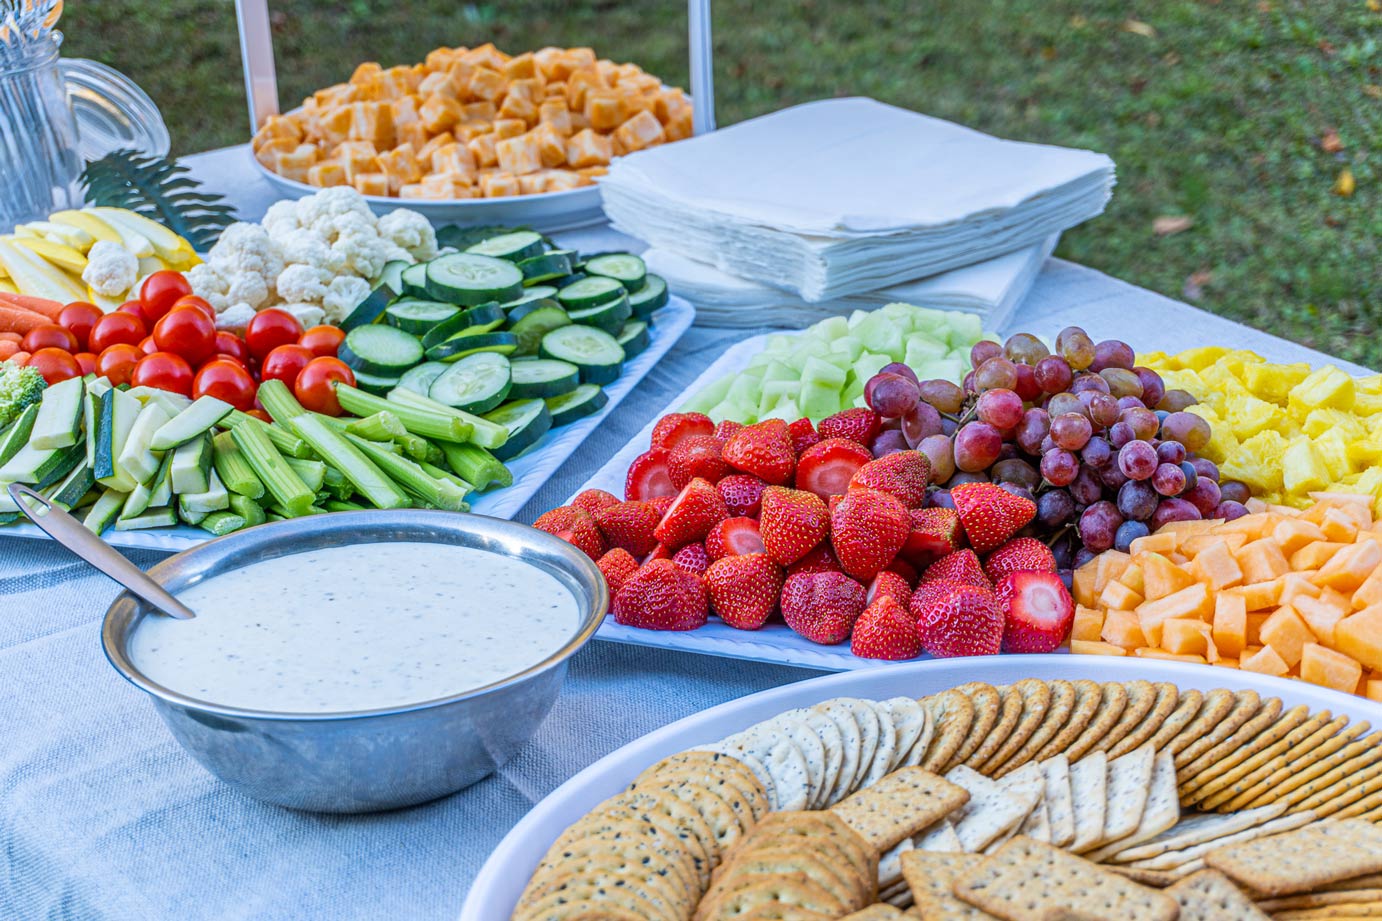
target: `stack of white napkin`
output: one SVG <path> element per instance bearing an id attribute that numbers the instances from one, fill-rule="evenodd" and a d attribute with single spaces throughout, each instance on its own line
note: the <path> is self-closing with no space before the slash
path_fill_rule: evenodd
<path id="1" fill-rule="evenodd" d="M 826 100 L 794 107 L 678 143 L 660 146 L 616 160 L 600 183 L 605 211 L 617 229 L 740 279 L 792 292 L 811 304 L 884 289 L 1043 244 L 1049 238 L 1102 212 L 1115 179 L 1112 160 L 1094 152 L 1001 140 L 964 127 L 864 98 Z M 881 302 L 898 299 L 889 292 L 874 298 Z"/>

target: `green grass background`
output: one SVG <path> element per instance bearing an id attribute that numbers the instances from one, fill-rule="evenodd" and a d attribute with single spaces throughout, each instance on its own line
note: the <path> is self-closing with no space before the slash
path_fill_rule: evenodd
<path id="1" fill-rule="evenodd" d="M 1120 183 L 1104 216 L 1066 234 L 1057 254 L 1351 360 L 1382 368 L 1382 174 L 1376 149 L 1382 134 L 1382 3 L 1373 0 L 844 0 L 723 0 L 715 5 L 717 104 L 722 125 L 821 96 L 861 94 L 957 121 L 1003 137 L 1092 148 L 1113 156 Z M 278 0 L 271 3 L 281 94 L 286 107 L 318 87 L 345 79 L 358 61 L 414 62 L 437 44 L 471 45 L 490 40 L 513 52 L 548 44 L 594 46 L 604 57 L 636 61 L 674 85 L 687 83 L 686 7 L 661 0 L 490 3 Z M 248 135 L 232 0 L 71 0 L 64 15 L 67 54 L 97 58 L 133 76 L 160 104 L 179 154 L 242 142 Z M 1189 216 L 1191 229 L 1167 236 L 1153 234 L 1153 221 L 1160 216 Z M 1350 198 L 1330 191 L 1346 167 L 1357 183 Z M 1341 149 L 1329 151 L 1320 139 L 1335 131 Z"/>

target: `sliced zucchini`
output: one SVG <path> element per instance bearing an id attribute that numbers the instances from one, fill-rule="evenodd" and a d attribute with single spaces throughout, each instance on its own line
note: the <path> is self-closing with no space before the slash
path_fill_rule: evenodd
<path id="1" fill-rule="evenodd" d="M 551 300 L 533 301 L 516 309 L 509 316 L 509 330 L 519 339 L 518 355 L 536 355 L 544 336 L 550 331 L 571 324 L 572 320 L 566 311 Z"/>
<path id="2" fill-rule="evenodd" d="M 546 399 L 545 403 L 552 416 L 552 424 L 557 427 L 599 412 L 609 400 L 602 387 L 594 384 L 582 384 L 570 393 Z"/>
<path id="3" fill-rule="evenodd" d="M 485 414 L 484 418 L 505 427 L 508 432 L 508 441 L 491 452 L 499 461 L 507 461 L 519 455 L 532 446 L 552 428 L 552 414 L 542 399 L 521 399 L 506 404 Z"/>
<path id="4" fill-rule="evenodd" d="M 440 323 L 449 319 L 460 312 L 460 308 L 449 304 L 408 298 L 396 301 L 385 310 L 385 322 L 413 335 L 421 336 Z"/>
<path id="5" fill-rule="evenodd" d="M 428 359 L 434 361 L 453 362 L 465 356 L 479 352 L 496 352 L 502 355 L 511 355 L 518 349 L 518 341 L 516 336 L 507 332 L 497 332 L 473 333 L 464 330 L 462 333 L 428 350 L 426 354 Z"/>
<path id="6" fill-rule="evenodd" d="M 516 263 L 542 254 L 544 248 L 542 236 L 536 232 L 524 230 L 518 230 L 485 239 L 466 248 L 465 253 L 475 254 L 503 259 Z"/>
<path id="7" fill-rule="evenodd" d="M 580 384 L 580 368 L 569 362 L 554 359 L 522 358 L 511 362 L 511 374 L 512 384 L 510 395 L 513 399 L 546 398 L 560 395 L 574 390 Z"/>
<path id="8" fill-rule="evenodd" d="M 83 457 L 82 461 L 64 478 L 54 487 L 48 497 L 53 504 L 69 511 L 81 501 L 95 484 L 91 469 Z"/>
<path id="9" fill-rule="evenodd" d="M 155 432 L 150 447 L 156 451 L 165 451 L 178 446 L 210 430 L 222 421 L 235 408 L 230 404 L 210 395 L 203 395 L 161 427 Z"/>
<path id="10" fill-rule="evenodd" d="M 184 444 L 172 452 L 172 459 L 169 470 L 172 491 L 177 494 L 198 493 L 208 490 L 213 464 L 212 441 L 210 437 L 204 436 Z"/>
<path id="11" fill-rule="evenodd" d="M 431 299 L 428 293 L 427 281 L 428 273 L 428 263 L 419 263 L 408 266 L 401 272 L 400 277 L 403 289 L 396 293 L 400 296 L 411 297 L 423 299 Z"/>
<path id="12" fill-rule="evenodd" d="M 340 328 L 345 331 L 374 323 L 384 312 L 387 307 L 400 293 L 387 284 L 382 284 L 377 287 L 341 321 Z"/>
<path id="13" fill-rule="evenodd" d="M 386 286 L 394 292 L 395 296 L 402 296 L 404 287 L 402 277 L 403 272 L 409 267 L 410 263 L 402 260 L 391 260 L 385 264 L 378 282 L 379 286 Z"/>
<path id="14" fill-rule="evenodd" d="M 533 286 L 571 274 L 572 268 L 569 257 L 563 253 L 554 252 L 541 254 L 520 261 L 517 266 L 523 274 L 525 285 Z"/>
<path id="15" fill-rule="evenodd" d="M 424 348 L 417 337 L 392 326 L 375 324 L 354 329 L 347 334 L 338 351 L 338 357 L 353 369 L 383 376 L 397 375 L 422 361 Z"/>
<path id="16" fill-rule="evenodd" d="M 356 386 L 360 389 L 373 394 L 381 396 L 385 395 L 395 387 L 399 386 L 401 378 L 395 375 L 381 375 L 373 374 L 363 371 L 354 371 Z"/>
<path id="17" fill-rule="evenodd" d="M 583 310 L 613 301 L 627 295 L 627 291 L 620 282 L 612 278 L 600 276 L 590 276 L 560 288 L 557 294 L 558 301 L 569 310 Z"/>
<path id="18" fill-rule="evenodd" d="M 506 311 L 510 311 L 523 304 L 536 300 L 553 297 L 558 289 L 551 285 L 538 284 L 525 288 L 523 294 L 517 298 L 500 306 Z"/>
<path id="19" fill-rule="evenodd" d="M 445 363 L 434 361 L 429 361 L 414 367 L 405 372 L 397 382 L 397 386 L 412 391 L 421 395 L 426 396 L 432 384 L 449 367 Z"/>
<path id="20" fill-rule="evenodd" d="M 438 258 L 426 264 L 426 289 L 431 299 L 466 306 L 484 304 L 491 301 L 506 302 L 521 294 L 523 274 L 512 262 L 488 256 L 469 253 L 459 253 Z"/>
<path id="21" fill-rule="evenodd" d="M 580 310 L 571 310 L 570 315 L 572 322 L 598 327 L 614 336 L 621 331 L 625 322 L 633 315 L 627 294 L 621 293 L 619 297 L 600 305 Z"/>
<path id="22" fill-rule="evenodd" d="M 128 519 L 137 517 L 145 512 L 152 505 L 152 489 L 150 485 L 140 483 L 128 493 L 119 515 L 120 519 Z"/>
<path id="23" fill-rule="evenodd" d="M 117 461 L 124 449 L 134 425 L 143 408 L 138 399 L 117 388 L 102 394 L 100 411 L 97 418 L 95 460 L 93 466 L 94 474 L 101 485 L 127 492 L 136 485 L 136 481 L 119 469 Z"/>
<path id="24" fill-rule="evenodd" d="M 100 535 L 113 524 L 121 511 L 126 500 L 126 494 L 113 489 L 106 489 L 88 511 L 83 520 L 83 526 L 94 533 Z"/>
<path id="25" fill-rule="evenodd" d="M 140 530 L 161 527 L 170 527 L 177 524 L 178 516 L 172 506 L 166 506 L 161 508 L 151 509 L 135 517 L 117 519 L 114 524 L 115 530 L 120 531 Z"/>
<path id="26" fill-rule="evenodd" d="M 15 482 L 34 485 L 39 491 L 44 490 L 66 477 L 80 463 L 85 463 L 85 448 L 81 444 L 55 449 L 43 449 L 27 444 L 0 469 L 0 481 L 7 484 Z"/>
<path id="27" fill-rule="evenodd" d="M 571 325 L 551 331 L 542 340 L 539 352 L 541 357 L 567 361 L 580 367 L 582 383 L 608 384 L 619 377 L 625 356 L 622 348 L 610 334 L 598 328 L 581 325 Z"/>
<path id="28" fill-rule="evenodd" d="M 616 340 L 624 350 L 626 360 L 630 359 L 643 351 L 650 345 L 651 339 L 646 322 L 639 320 L 632 320 L 627 322 L 616 336 Z"/>
<path id="29" fill-rule="evenodd" d="M 159 403 L 151 402 L 144 406 L 130 431 L 127 439 L 115 462 L 116 469 L 126 475 L 133 484 L 148 483 L 158 471 L 161 454 L 156 455 L 151 447 L 154 435 L 161 426 L 169 421 L 173 416 Z"/>
<path id="30" fill-rule="evenodd" d="M 5 464 L 26 445 L 39 411 L 39 403 L 32 403 L 24 409 L 10 426 L 0 437 L 0 465 Z M 97 417 L 99 417 L 100 398 L 95 396 Z M 94 399 L 88 394 L 88 401 Z"/>
<path id="31" fill-rule="evenodd" d="M 507 398 L 511 388 L 510 362 L 504 355 L 491 352 L 478 352 L 457 360 L 433 382 L 427 396 L 436 401 L 470 413 L 484 413 L 497 407 Z"/>
<path id="32" fill-rule="evenodd" d="M 496 303 L 492 302 L 471 307 L 435 325 L 422 338 L 423 349 L 429 349 L 464 331 L 479 332 L 487 332 L 495 329 L 504 322 L 505 315 L 503 309 Z"/>
<path id="33" fill-rule="evenodd" d="M 670 298 L 666 282 L 661 276 L 649 273 L 646 277 L 644 286 L 630 295 L 630 303 L 635 315 L 640 319 L 646 320 L 653 312 L 665 306 Z"/>
<path id="34" fill-rule="evenodd" d="M 29 444 L 38 449 L 51 449 L 64 448 L 77 443 L 81 435 L 83 416 L 85 385 L 81 377 L 74 377 L 51 385 L 43 392 L 38 414 L 29 436 Z"/>
<path id="35" fill-rule="evenodd" d="M 640 257 L 629 253 L 611 253 L 589 257 L 582 268 L 588 275 L 608 277 L 617 280 L 630 292 L 638 291 L 644 286 L 647 275 L 646 265 Z"/>

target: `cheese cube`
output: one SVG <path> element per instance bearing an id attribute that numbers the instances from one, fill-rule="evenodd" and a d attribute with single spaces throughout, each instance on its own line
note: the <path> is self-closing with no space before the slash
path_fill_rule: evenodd
<path id="1" fill-rule="evenodd" d="M 311 144 L 301 144 L 291 151 L 281 151 L 276 153 L 273 170 L 280 175 L 293 180 L 301 182 L 307 182 L 309 168 L 316 163 L 320 153 L 317 147 Z"/>
<path id="2" fill-rule="evenodd" d="M 682 113 L 691 111 L 691 104 L 682 89 L 672 89 L 656 93 L 651 111 L 665 127 Z"/>
<path id="3" fill-rule="evenodd" d="M 393 147 L 395 143 L 395 125 L 393 119 L 391 102 L 357 102 L 350 105 L 350 126 L 348 135 L 350 139 L 371 141 L 379 150 Z"/>
<path id="4" fill-rule="evenodd" d="M 566 140 L 551 124 L 541 124 L 529 131 L 529 136 L 536 145 L 543 167 L 551 168 L 563 165 L 566 161 Z"/>
<path id="5" fill-rule="evenodd" d="M 1105 613 L 1102 628 L 1098 637 L 1105 642 L 1128 649 L 1145 646 L 1149 643 L 1139 622 L 1139 618 L 1132 611 L 1110 610 Z"/>
<path id="6" fill-rule="evenodd" d="M 268 140 L 254 149 L 255 158 L 265 167 L 271 170 L 275 169 L 280 155 L 291 153 L 296 150 L 300 141 L 285 137 Z"/>
<path id="7" fill-rule="evenodd" d="M 619 126 L 622 120 L 622 111 L 619 94 L 611 90 L 591 89 L 585 95 L 583 112 L 590 121 L 591 127 L 599 131 L 612 131 Z"/>
<path id="8" fill-rule="evenodd" d="M 339 161 L 330 160 L 315 164 L 309 168 L 307 180 L 310 185 L 322 188 L 348 184 L 344 167 Z"/>
<path id="9" fill-rule="evenodd" d="M 1105 655 L 1121 656 L 1126 655 L 1126 651 L 1123 647 L 1102 642 L 1072 640 L 1070 646 L 1072 654 Z"/>
<path id="10" fill-rule="evenodd" d="M 472 74 L 470 81 L 466 88 L 467 95 L 474 99 L 492 102 L 501 98 L 508 84 L 508 80 L 499 72 L 485 67 L 477 67 Z"/>
<path id="11" fill-rule="evenodd" d="M 396 190 L 405 184 L 416 182 L 422 177 L 422 169 L 411 144 L 404 144 L 378 155 L 377 159 L 380 165 L 380 170 L 390 177 L 390 187 Z"/>
<path id="12" fill-rule="evenodd" d="M 499 140 L 495 145 L 496 155 L 500 168 L 517 176 L 537 171 L 544 166 L 536 141 L 528 133 L 521 136 Z"/>
<path id="13" fill-rule="evenodd" d="M 608 165 L 613 155 L 611 138 L 598 134 L 587 127 L 566 141 L 566 161 L 571 166 L 577 168 Z"/>
<path id="14" fill-rule="evenodd" d="M 1239 668 L 1243 670 L 1281 677 L 1289 673 L 1290 669 L 1275 650 L 1269 646 L 1263 646 L 1250 655 L 1245 656 L 1239 660 Z"/>
<path id="15" fill-rule="evenodd" d="M 279 115 L 270 115 L 255 134 L 252 144 L 252 149 L 258 151 L 261 145 L 271 140 L 289 140 L 294 147 L 303 140 L 303 132 L 297 122 L 290 118 Z"/>
<path id="16" fill-rule="evenodd" d="M 468 142 L 467 146 L 479 168 L 495 167 L 498 162 L 496 148 L 497 140 L 493 133 L 480 135 Z"/>
<path id="17" fill-rule="evenodd" d="M 1246 644 L 1247 612 L 1242 597 L 1224 593 L 1217 596 L 1212 629 L 1212 639 L 1218 650 L 1227 656 L 1239 656 Z"/>
<path id="18" fill-rule="evenodd" d="M 538 124 L 550 125 L 556 132 L 564 137 L 571 135 L 573 131 L 570 111 L 567 107 L 564 98 L 550 98 L 544 100 L 539 106 Z"/>
<path id="19" fill-rule="evenodd" d="M 512 58 L 503 65 L 502 72 L 512 80 L 520 80 L 536 78 L 540 76 L 536 60 L 532 52 L 518 55 Z"/>
<path id="20" fill-rule="evenodd" d="M 480 186 L 486 197 L 501 197 L 512 196 L 521 194 L 521 186 L 516 176 L 503 171 L 499 171 L 482 177 Z"/>
<path id="21" fill-rule="evenodd" d="M 467 145 L 456 143 L 451 143 L 441 147 L 432 153 L 430 160 L 432 171 L 436 173 L 452 173 L 473 177 L 477 166 L 475 156 Z"/>
<path id="22" fill-rule="evenodd" d="M 1071 640 L 1099 640 L 1105 620 L 1104 612 L 1094 608 L 1077 605 L 1071 631 Z"/>
<path id="23" fill-rule="evenodd" d="M 355 176 L 352 181 L 354 188 L 363 195 L 387 196 L 390 190 L 389 177 L 380 171 L 373 173 L 362 173 Z"/>
<path id="24" fill-rule="evenodd" d="M 1282 606 L 1269 616 L 1259 629 L 1259 638 L 1264 645 L 1273 649 L 1288 666 L 1294 666 L 1300 661 L 1303 647 L 1305 643 L 1314 641 L 1314 635 L 1294 609 L 1289 606 Z"/>
<path id="25" fill-rule="evenodd" d="M 665 140 L 663 127 L 654 115 L 647 111 L 641 111 L 618 127 L 615 133 L 616 139 L 632 152 L 661 143 Z"/>

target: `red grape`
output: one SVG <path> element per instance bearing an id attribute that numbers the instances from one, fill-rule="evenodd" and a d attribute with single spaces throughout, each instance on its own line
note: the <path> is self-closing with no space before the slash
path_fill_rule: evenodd
<path id="1" fill-rule="evenodd" d="M 1137 375 L 1142 385 L 1142 398 L 1145 404 L 1155 408 L 1161 401 L 1165 393 L 1165 387 L 1162 378 L 1153 370 L 1141 366 L 1133 368 L 1133 373 Z"/>
<path id="2" fill-rule="evenodd" d="M 1073 379 L 1073 373 L 1068 362 L 1058 356 L 1048 356 L 1037 363 L 1034 370 L 1036 381 L 1044 392 L 1054 394 L 1066 390 L 1070 385 Z"/>
<path id="3" fill-rule="evenodd" d="M 1049 355 L 1050 351 L 1037 337 L 1027 333 L 1016 333 L 1007 340 L 1004 346 L 1004 353 L 1012 362 L 1028 365 L 1034 365 Z"/>
<path id="4" fill-rule="evenodd" d="M 1091 422 L 1084 416 L 1076 413 L 1068 413 L 1053 417 L 1049 434 L 1057 446 L 1068 451 L 1078 451 L 1088 443 L 1092 434 Z"/>
<path id="5" fill-rule="evenodd" d="M 1161 424 L 1163 437 L 1181 442 L 1191 452 L 1198 451 L 1208 443 L 1212 434 L 1209 424 L 1201 417 L 1191 413 L 1180 411 L 1171 413 Z"/>
<path id="6" fill-rule="evenodd" d="M 1021 399 L 1025 401 L 1035 400 L 1042 395 L 1043 391 L 1037 383 L 1034 370 L 1030 365 L 1018 364 L 1016 368 L 1017 374 L 1017 382 L 1014 389 Z"/>
<path id="7" fill-rule="evenodd" d="M 1076 478 L 1080 469 L 1079 461 L 1073 453 L 1058 448 L 1047 452 L 1042 456 L 1040 467 L 1043 478 L 1054 486 L 1063 487 L 1072 483 Z"/>
<path id="8" fill-rule="evenodd" d="M 1167 390 L 1161 399 L 1154 408 L 1171 412 L 1181 411 L 1190 406 L 1198 404 L 1198 400 L 1188 392 L 1182 389 Z"/>
<path id="9" fill-rule="evenodd" d="M 1090 398 L 1088 406 L 1090 418 L 1096 425 L 1105 428 L 1112 425 L 1118 421 L 1121 414 L 1121 409 L 1118 405 L 1118 401 L 1109 395 L 1098 393 Z"/>
<path id="10" fill-rule="evenodd" d="M 1009 493 L 1030 502 L 1035 502 L 1035 497 L 1031 490 L 1026 487 L 1019 484 L 1008 482 L 998 483 L 1000 488 Z"/>
<path id="11" fill-rule="evenodd" d="M 1120 449 L 1128 443 L 1136 439 L 1136 434 L 1132 428 L 1127 422 L 1120 421 L 1109 427 L 1109 439 L 1112 445 L 1116 449 Z"/>
<path id="12" fill-rule="evenodd" d="M 954 474 L 956 470 L 951 439 L 944 435 L 932 435 L 922 440 L 916 449 L 927 455 L 930 460 L 932 475 L 932 480 L 937 483 L 947 482 Z"/>
<path id="13" fill-rule="evenodd" d="M 1077 503 L 1084 505 L 1088 505 L 1098 501 L 1102 498 L 1103 484 L 1096 471 L 1092 468 L 1081 466 L 1076 478 L 1069 485 L 1068 490 Z"/>
<path id="14" fill-rule="evenodd" d="M 1251 495 L 1249 487 L 1244 483 L 1233 480 L 1219 482 L 1223 502 L 1234 502 L 1240 504 L 1245 504 Z"/>
<path id="15" fill-rule="evenodd" d="M 1058 334 L 1056 341 L 1056 352 L 1068 362 L 1074 370 L 1083 370 L 1091 366 L 1095 358 L 1095 344 L 1081 327 L 1067 327 Z"/>
<path id="16" fill-rule="evenodd" d="M 1183 461 L 1177 465 L 1181 470 L 1185 478 L 1185 491 L 1194 487 L 1199 479 L 1198 473 L 1194 466 L 1187 461 Z"/>
<path id="17" fill-rule="evenodd" d="M 982 340 L 972 345 L 970 356 L 970 365 L 976 369 L 989 360 L 1003 355 L 1003 347 L 998 343 L 986 340 Z"/>
<path id="18" fill-rule="evenodd" d="M 911 367 L 901 362 L 894 362 L 886 365 L 881 369 L 879 373 L 887 373 L 896 374 L 906 378 L 916 384 L 920 384 L 917 374 Z"/>
<path id="19" fill-rule="evenodd" d="M 1154 489 L 1161 495 L 1171 497 L 1177 496 L 1186 489 L 1186 476 L 1178 464 L 1162 463 L 1155 468 L 1151 478 Z"/>
<path id="20" fill-rule="evenodd" d="M 1088 410 L 1078 396 L 1068 392 L 1054 394 L 1047 402 L 1046 409 L 1052 418 L 1069 413 L 1085 414 Z"/>
<path id="21" fill-rule="evenodd" d="M 1181 496 L 1195 506 L 1205 518 L 1215 517 L 1215 511 L 1222 501 L 1220 486 L 1208 478 L 1201 478 Z"/>
<path id="22" fill-rule="evenodd" d="M 1217 483 L 1220 479 L 1220 473 L 1216 464 L 1208 459 L 1201 457 L 1189 458 L 1189 461 L 1195 468 L 1199 477 L 1211 479 Z"/>
<path id="23" fill-rule="evenodd" d="M 1178 464 L 1185 460 L 1186 454 L 1184 446 L 1174 441 L 1162 441 L 1157 447 L 1157 455 L 1160 462 Z"/>
<path id="24" fill-rule="evenodd" d="M 981 394 L 976 405 L 976 414 L 979 419 L 999 429 L 1009 429 L 1015 427 L 1023 417 L 1023 402 L 1019 396 L 1011 390 L 1001 388 L 988 390 Z"/>
<path id="25" fill-rule="evenodd" d="M 908 450 L 910 446 L 899 430 L 888 430 L 880 433 L 874 440 L 870 449 L 874 457 L 878 458 L 895 452 Z"/>
<path id="26" fill-rule="evenodd" d="M 1157 467 L 1156 450 L 1146 441 L 1132 440 L 1119 449 L 1118 466 L 1126 476 L 1134 480 L 1145 480 L 1151 478 Z"/>
<path id="27" fill-rule="evenodd" d="M 1143 396 L 1143 389 L 1141 381 L 1137 375 L 1131 371 L 1119 368 L 1108 368 L 1100 372 L 1100 376 L 1108 383 L 1111 394 L 1117 397 L 1134 397 L 1140 400 Z"/>
<path id="28" fill-rule="evenodd" d="M 1001 460 L 995 464 L 990 472 L 994 480 L 998 482 L 1009 482 L 1033 489 L 1040 485 L 1041 476 L 1029 463 L 1023 460 L 1014 458 Z"/>
<path id="29" fill-rule="evenodd" d="M 1002 436 L 996 427 L 981 421 L 972 421 L 961 427 L 956 433 L 954 443 L 954 454 L 956 466 L 962 471 L 973 473 L 987 469 L 997 460 L 1002 444 Z"/>
<path id="30" fill-rule="evenodd" d="M 1135 357 L 1133 350 L 1127 344 L 1117 340 L 1105 340 L 1096 344 L 1094 361 L 1092 365 L 1094 371 L 1101 371 L 1108 368 L 1119 368 L 1131 371 L 1134 365 Z"/>
<path id="31" fill-rule="evenodd" d="M 1189 502 L 1180 498 L 1168 498 L 1161 502 L 1151 520 L 1151 525 L 1154 530 L 1174 521 L 1189 521 L 1201 519 L 1201 515 L 1197 508 Z"/>
<path id="32" fill-rule="evenodd" d="M 1236 501 L 1229 500 L 1222 502 L 1214 511 L 1213 517 L 1230 521 L 1240 518 L 1248 514 L 1247 508 L 1242 504 Z"/>
<path id="33" fill-rule="evenodd" d="M 1034 408 L 1025 412 L 1015 431 L 1015 439 L 1017 443 L 1026 453 L 1034 455 L 1040 453 L 1041 442 L 1048 436 L 1050 425 L 1050 417 L 1046 409 Z"/>
<path id="34" fill-rule="evenodd" d="M 1128 480 L 1117 491 L 1117 506 L 1120 513 L 1127 519 L 1143 521 L 1150 519 L 1158 506 L 1160 498 L 1155 490 L 1146 481 Z"/>
<path id="35" fill-rule="evenodd" d="M 865 387 L 865 399 L 869 406 L 879 415 L 889 417 L 902 417 L 916 406 L 919 400 L 919 388 L 915 383 L 900 375 L 881 373 L 872 377 Z"/>
<path id="36" fill-rule="evenodd" d="M 1097 553 L 1110 549 L 1114 543 L 1116 530 L 1124 522 L 1113 503 L 1104 500 L 1089 506 L 1082 514 L 1079 521 L 1079 533 L 1086 550 Z"/>
<path id="37" fill-rule="evenodd" d="M 1081 453 L 1081 458 L 1084 463 L 1094 468 L 1103 468 L 1109 464 L 1112 459 L 1112 450 L 1107 440 L 1103 438 L 1091 438 L 1089 442 L 1085 445 Z"/>
<path id="38" fill-rule="evenodd" d="M 1105 394 L 1111 393 L 1108 383 L 1099 374 L 1083 373 L 1074 377 L 1069 389 L 1071 393 L 1077 393 L 1087 390 L 1093 390 Z"/>
<path id="39" fill-rule="evenodd" d="M 918 402 L 901 419 L 901 432 L 908 446 L 915 449 L 925 438 L 942 433 L 942 419 L 938 411 L 931 405 L 923 402 Z"/>
<path id="40" fill-rule="evenodd" d="M 1073 498 L 1065 490 L 1048 490 L 1039 497 L 1037 503 L 1037 517 L 1047 528 L 1056 528 L 1069 521 L 1075 513 L 1076 507 Z"/>
<path id="41" fill-rule="evenodd" d="M 1118 490 L 1129 480 L 1122 471 L 1117 463 L 1110 463 L 1102 468 L 1098 468 L 1099 475 L 1106 488 L 1113 490 Z"/>
<path id="42" fill-rule="evenodd" d="M 950 494 L 949 490 L 943 489 L 930 493 L 927 498 L 927 507 L 934 507 L 954 509 L 955 505 L 953 499 Z"/>
<path id="43" fill-rule="evenodd" d="M 1140 406 L 1124 409 L 1120 415 L 1120 419 L 1131 427 L 1137 438 L 1144 440 L 1149 440 L 1156 436 L 1160 425 L 1155 413 Z"/>
<path id="44" fill-rule="evenodd" d="M 919 386 L 921 400 L 929 404 L 943 413 L 955 414 L 960 412 L 963 407 L 965 395 L 963 390 L 951 381 L 940 379 L 923 381 Z"/>
<path id="45" fill-rule="evenodd" d="M 1007 359 L 1000 356 L 990 359 L 977 367 L 975 374 L 975 382 L 976 390 L 980 392 L 995 389 L 1013 389 L 1017 382 L 1017 374 L 1015 365 Z"/>

